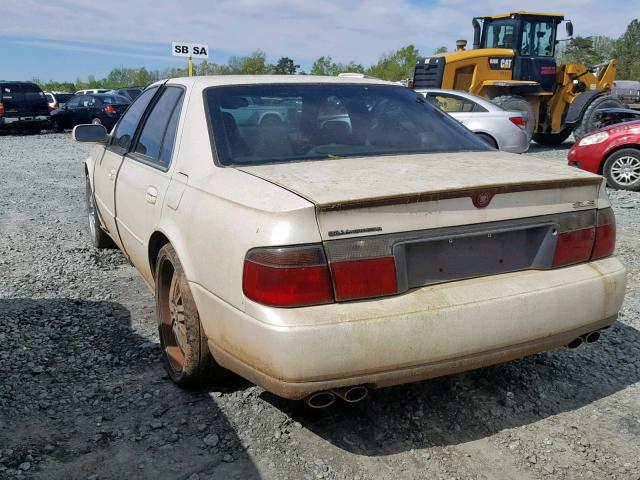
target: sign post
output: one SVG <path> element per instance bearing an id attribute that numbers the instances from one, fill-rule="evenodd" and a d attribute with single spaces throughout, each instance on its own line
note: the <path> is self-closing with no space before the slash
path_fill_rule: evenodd
<path id="1" fill-rule="evenodd" d="M 201 44 L 177 42 L 172 42 L 172 56 L 183 57 L 188 58 L 188 71 L 189 77 L 193 76 L 193 58 L 206 59 L 208 58 L 208 52 L 209 48 L 207 44 Z"/>

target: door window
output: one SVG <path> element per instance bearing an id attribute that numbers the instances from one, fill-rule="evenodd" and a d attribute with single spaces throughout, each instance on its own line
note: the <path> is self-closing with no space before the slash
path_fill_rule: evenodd
<path id="1" fill-rule="evenodd" d="M 157 87 L 147 90 L 136 99 L 127 110 L 120 120 L 114 132 L 110 145 L 124 152 L 128 151 L 132 140 L 138 125 L 146 109 L 157 91 Z"/>
<path id="2" fill-rule="evenodd" d="M 143 127 L 137 143 L 135 147 L 134 152 L 144 156 L 146 161 L 147 160 L 163 169 L 167 168 L 169 164 L 177 126 L 182 95 L 182 89 L 177 87 L 168 87 L 164 91 L 159 99 L 154 106 Z"/>
<path id="3" fill-rule="evenodd" d="M 81 96 L 77 96 L 68 101 L 65 105 L 67 109 L 76 109 L 81 108 L 81 104 L 82 98 Z"/>
<path id="4" fill-rule="evenodd" d="M 462 112 L 466 113 L 470 112 L 487 111 L 483 108 L 472 101 L 455 95 L 435 94 L 428 94 L 429 101 L 440 108 L 442 110 L 449 113 Z"/>

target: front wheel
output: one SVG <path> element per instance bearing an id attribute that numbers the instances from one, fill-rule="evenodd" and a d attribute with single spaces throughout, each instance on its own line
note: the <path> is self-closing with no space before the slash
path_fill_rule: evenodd
<path id="1" fill-rule="evenodd" d="M 86 177 L 86 189 L 85 198 L 87 218 L 90 236 L 93 246 L 98 249 L 102 249 L 113 248 L 115 245 L 111 238 L 104 232 L 100 226 L 100 222 L 95 203 L 93 192 L 88 174 Z"/>
<path id="2" fill-rule="evenodd" d="M 171 379 L 181 387 L 193 387 L 209 383 L 225 371 L 216 363 L 209 351 L 207 339 L 200 321 L 198 311 L 181 264 L 175 251 L 171 244 L 167 244 L 160 249 L 157 258 L 155 275 L 156 281 L 155 293 L 156 299 L 156 312 L 161 346 L 165 367 Z"/>
<path id="3" fill-rule="evenodd" d="M 52 123 L 52 130 L 56 133 L 62 133 L 64 129 L 60 121 L 60 120 L 55 119 Z"/>
<path id="4" fill-rule="evenodd" d="M 640 150 L 631 148 L 627 148 L 618 151 L 609 156 L 606 161 L 603 169 L 603 173 L 607 181 L 608 186 L 616 189 L 636 191 L 640 191 Z"/>
<path id="5" fill-rule="evenodd" d="M 102 123 L 101 119 L 96 117 L 92 119 L 91 124 L 96 125 L 102 125 Z"/>

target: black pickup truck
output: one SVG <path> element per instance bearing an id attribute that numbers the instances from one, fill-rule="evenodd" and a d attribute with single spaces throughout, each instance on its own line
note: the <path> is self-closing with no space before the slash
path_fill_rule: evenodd
<path id="1" fill-rule="evenodd" d="M 8 130 L 17 131 L 26 131 L 30 133 L 40 133 L 42 129 L 47 129 L 49 125 L 49 113 L 47 100 L 43 92 L 37 84 L 30 82 L 8 81 L 0 80 L 0 132 Z"/>

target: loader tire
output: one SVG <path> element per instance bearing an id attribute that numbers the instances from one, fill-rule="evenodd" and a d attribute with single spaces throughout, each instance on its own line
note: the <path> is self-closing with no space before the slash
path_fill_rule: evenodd
<path id="1" fill-rule="evenodd" d="M 562 144 L 571 134 L 571 128 L 567 128 L 557 133 L 537 133 L 533 135 L 533 140 L 540 145 L 545 146 L 556 146 Z"/>
<path id="2" fill-rule="evenodd" d="M 532 105 L 523 97 L 516 95 L 505 95 L 492 98 L 491 102 L 509 111 L 515 111 L 526 112 L 528 116 L 527 124 L 525 129 L 530 140 L 532 138 L 536 124 L 536 117 Z"/>
<path id="3" fill-rule="evenodd" d="M 625 108 L 625 106 L 616 98 L 610 95 L 606 95 L 595 98 L 586 109 L 580 121 L 576 126 L 573 133 L 576 142 L 582 139 L 587 134 L 599 128 L 598 121 L 596 117 L 596 112 L 601 109 L 608 108 Z"/>

